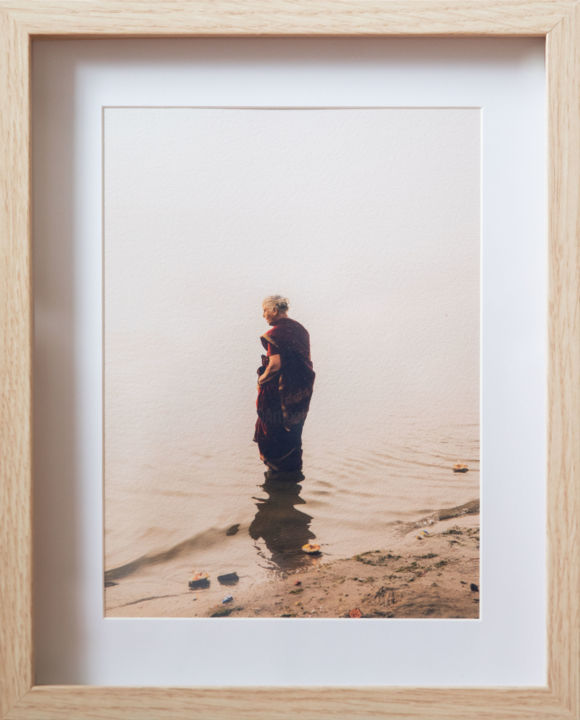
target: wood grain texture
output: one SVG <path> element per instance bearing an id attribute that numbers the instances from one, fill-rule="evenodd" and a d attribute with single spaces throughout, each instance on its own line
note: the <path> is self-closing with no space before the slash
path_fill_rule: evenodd
<path id="1" fill-rule="evenodd" d="M 548 452 L 548 561 L 549 619 L 549 685 L 576 717 L 580 718 L 580 386 L 580 31 L 580 5 L 576 5 L 575 12 L 563 19 L 547 38 L 549 105 L 550 172 L 549 181 L 550 210 L 549 215 L 549 427 Z"/>
<path id="2" fill-rule="evenodd" d="M 2 262 L 0 269 L 0 375 L 2 386 L 0 413 L 0 716 L 20 720 L 77 719 L 162 720 L 192 718 L 267 720 L 300 716 L 306 720 L 386 718 L 405 720 L 577 720 L 580 716 L 580 621 L 579 504 L 578 469 L 580 465 L 580 313 L 578 291 L 580 284 L 579 249 L 580 106 L 578 97 L 580 13 L 577 1 L 469 0 L 458 2 L 439 0 L 311 0 L 204 0 L 155 3 L 145 0 L 92 1 L 0 0 L 0 222 Z M 102 36 L 297 35 L 309 36 L 402 35 L 448 36 L 473 35 L 521 36 L 547 34 L 550 135 L 550 345 L 548 482 L 549 584 L 549 689 L 293 688 L 213 689 L 32 687 L 31 604 L 31 309 L 29 231 L 29 151 L 28 50 L 30 34 L 66 37 Z"/>
<path id="3" fill-rule="evenodd" d="M 294 688 L 269 689 L 251 688 L 237 689 L 103 688 L 39 687 L 30 692 L 9 715 L 7 720 L 59 720 L 70 717 L 77 720 L 188 720 L 195 718 L 218 720 L 325 720 L 332 718 L 351 720 L 391 719 L 398 720 L 519 720 L 576 720 L 555 701 L 547 690 L 398 689 L 322 688 L 316 689 Z"/>
<path id="4" fill-rule="evenodd" d="M 545 35 L 571 7 L 572 0 L 317 0 L 298 2 L 294 0 L 205 0 L 183 1 L 166 0 L 160 3 L 144 0 L 65 0 L 61 2 L 48 2 L 44 0 L 1 0 L 30 34 L 49 35 L 69 34 L 92 36 L 96 35 L 185 36 L 191 35 L 326 36 L 345 35 L 350 36 L 401 35 L 457 36 L 462 35 Z"/>
<path id="5" fill-rule="evenodd" d="M 0 564 L 0 716 L 30 687 L 32 681 L 31 636 L 31 381 L 31 326 L 29 233 L 28 110 L 28 42 L 13 20 L 5 14 L 0 14 L 0 96 L 2 103 L 0 118 L 0 235 L 1 242 L 0 289 Z"/>

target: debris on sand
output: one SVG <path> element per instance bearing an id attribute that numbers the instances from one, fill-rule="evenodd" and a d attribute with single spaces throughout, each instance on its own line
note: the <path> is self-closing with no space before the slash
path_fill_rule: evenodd
<path id="1" fill-rule="evenodd" d="M 206 572 L 196 572 L 193 576 L 189 583 L 189 589 L 197 589 L 208 588 L 210 585 L 209 574 Z"/>
<path id="2" fill-rule="evenodd" d="M 221 607 L 216 610 L 210 614 L 210 617 L 226 617 L 230 616 L 234 612 L 238 612 L 243 610 L 243 607 Z"/>
<path id="3" fill-rule="evenodd" d="M 236 534 L 239 531 L 240 525 L 239 523 L 231 526 L 227 529 L 225 534 L 228 536 L 232 536 Z"/>
<path id="4" fill-rule="evenodd" d="M 453 472 L 458 473 L 464 473 L 468 472 L 469 468 L 467 465 L 458 463 L 453 466 Z"/>
<path id="5" fill-rule="evenodd" d="M 247 581 L 245 569 L 224 557 L 215 568 L 200 562 L 186 568 L 185 582 L 192 581 L 193 589 L 171 596 L 171 606 L 178 617 L 286 617 L 297 618 L 318 617 L 354 619 L 381 618 L 480 618 L 479 551 L 479 500 L 434 512 L 428 517 L 433 520 L 427 527 L 429 535 L 422 535 L 426 524 L 419 521 L 402 522 L 394 525 L 383 546 L 365 551 L 364 546 L 353 547 L 351 557 L 333 557 L 326 546 L 318 558 L 301 550 L 303 544 L 320 542 L 319 538 L 306 538 L 292 547 L 293 558 L 298 564 L 257 582 Z M 122 606 L 129 583 L 120 582 L 119 586 L 106 591 L 117 604 L 112 614 L 118 616 L 167 617 L 166 598 L 140 598 L 139 605 Z M 235 573 L 240 577 L 236 586 L 226 587 L 216 579 Z M 228 594 L 234 597 L 230 602 L 221 603 Z M 414 538 L 418 535 L 424 537 L 422 542 Z M 225 526 L 220 532 L 225 540 Z"/>
<path id="6" fill-rule="evenodd" d="M 306 553 L 312 555 L 320 555 L 321 553 L 320 545 L 311 543 L 308 543 L 302 546 L 302 550 Z"/>
<path id="7" fill-rule="evenodd" d="M 230 586 L 237 584 L 239 581 L 239 577 L 237 572 L 232 572 L 221 575 L 217 577 L 218 582 L 223 585 Z"/>

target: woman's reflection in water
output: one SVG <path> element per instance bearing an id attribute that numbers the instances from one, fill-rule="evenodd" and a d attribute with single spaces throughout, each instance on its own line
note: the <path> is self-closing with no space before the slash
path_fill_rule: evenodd
<path id="1" fill-rule="evenodd" d="M 306 504 L 300 496 L 301 485 L 295 481 L 270 479 L 266 473 L 266 482 L 261 486 L 267 494 L 267 498 L 255 498 L 258 510 L 249 528 L 250 537 L 255 540 L 262 538 L 271 554 L 270 559 L 259 550 L 259 554 L 283 571 L 289 571 L 312 563 L 313 559 L 302 551 L 302 546 L 316 537 L 309 527 L 313 517 L 295 508 L 296 505 Z"/>

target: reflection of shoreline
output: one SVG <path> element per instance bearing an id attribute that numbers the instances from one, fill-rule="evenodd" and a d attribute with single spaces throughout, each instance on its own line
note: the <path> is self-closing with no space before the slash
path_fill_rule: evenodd
<path id="1" fill-rule="evenodd" d="M 314 533 L 310 530 L 311 516 L 299 510 L 294 506 L 307 502 L 300 496 L 301 484 L 282 480 L 269 479 L 261 486 L 267 495 L 267 498 L 255 498 L 258 510 L 248 530 L 250 536 L 254 541 L 262 538 L 271 554 L 267 559 L 283 571 L 292 570 L 311 563 L 312 559 L 301 550 L 302 546 L 314 538 Z"/>

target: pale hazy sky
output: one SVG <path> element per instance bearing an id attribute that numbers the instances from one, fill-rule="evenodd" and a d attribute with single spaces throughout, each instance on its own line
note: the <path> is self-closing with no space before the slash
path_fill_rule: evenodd
<path id="1" fill-rule="evenodd" d="M 352 434 L 405 415 L 441 413 L 478 416 L 479 384 L 480 128 L 478 109 L 383 109 L 279 110 L 107 108 L 105 115 L 105 418 L 109 450 L 116 446 L 120 454 L 148 442 L 178 444 L 194 432 L 200 444 L 226 426 L 233 442 L 246 442 L 255 418 L 255 373 L 261 350 L 258 337 L 266 329 L 259 304 L 265 295 L 282 292 L 291 299 L 291 315 L 310 330 L 317 381 L 310 424 Z"/>

